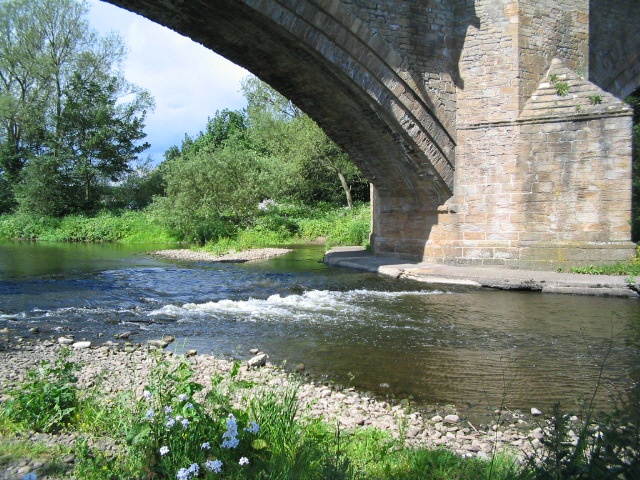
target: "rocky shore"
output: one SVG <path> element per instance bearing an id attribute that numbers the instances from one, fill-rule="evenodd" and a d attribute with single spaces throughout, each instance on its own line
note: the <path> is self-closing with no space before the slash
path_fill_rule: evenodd
<path id="1" fill-rule="evenodd" d="M 302 412 L 315 417 L 319 417 L 342 429 L 374 428 L 384 430 L 406 439 L 407 444 L 428 447 L 446 447 L 460 455 L 488 458 L 496 452 L 509 451 L 521 459 L 534 454 L 539 445 L 544 430 L 538 425 L 543 423 L 529 414 L 507 411 L 496 411 L 494 421 L 487 425 L 474 425 L 458 415 L 453 406 L 416 410 L 407 400 L 391 401 L 376 398 L 352 388 L 344 388 L 311 380 L 304 376 L 302 365 L 296 367 L 297 372 L 289 372 L 268 362 L 266 353 L 254 351 L 247 354 L 247 359 L 240 371 L 241 379 L 276 388 L 299 382 L 298 393 Z M 28 370 L 35 368 L 44 360 L 54 360 L 65 343 L 73 352 L 71 360 L 84 365 L 78 375 L 78 389 L 93 389 L 106 400 L 119 392 L 130 391 L 141 397 L 153 364 L 151 350 L 162 348 L 173 339 L 167 338 L 140 344 L 133 344 L 123 339 L 97 344 L 62 338 L 50 340 L 13 339 L 6 336 L 0 338 L 0 401 L 5 402 L 7 389 L 22 382 Z M 233 362 L 191 351 L 179 356 L 167 350 L 164 354 L 170 362 L 183 358 L 192 364 L 196 381 L 206 386 L 213 374 L 227 372 L 232 368 Z M 40 479 L 55 478 L 39 475 L 44 463 L 25 459 L 18 460 L 0 455 L 0 479 L 19 478 L 34 471 Z M 53 435 L 33 434 L 29 440 L 48 443 L 73 444 L 75 437 L 69 434 Z M 116 447 L 114 441 L 107 439 L 94 439 L 105 450 Z M 70 456 L 63 461 L 72 466 L 74 458 Z"/>
<path id="2" fill-rule="evenodd" d="M 286 254 L 292 249 L 282 248 L 259 248 L 230 253 L 223 255 L 216 255 L 202 251 L 196 251 L 188 249 L 173 249 L 150 252 L 150 254 L 170 259 L 182 261 L 209 262 L 216 262 L 239 263 L 266 259 Z"/>

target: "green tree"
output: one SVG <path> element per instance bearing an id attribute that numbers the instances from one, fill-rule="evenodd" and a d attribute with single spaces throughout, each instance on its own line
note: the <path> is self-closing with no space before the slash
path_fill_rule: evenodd
<path id="1" fill-rule="evenodd" d="M 115 210 L 142 210 L 152 203 L 154 196 L 161 196 L 165 194 L 166 184 L 162 175 L 161 169 L 153 167 L 150 157 L 143 161 L 139 161 L 131 171 L 125 173 L 120 182 L 110 188 L 105 199 L 105 204 L 108 209 Z"/>
<path id="2" fill-rule="evenodd" d="M 76 73 L 93 88 L 108 91 L 110 98 L 121 98 L 131 94 L 135 99 L 132 103 L 144 117 L 144 110 L 151 107 L 148 94 L 127 83 L 121 76 L 119 68 L 125 56 L 125 48 L 121 38 L 115 33 L 101 38 L 89 26 L 87 19 L 88 6 L 85 0 L 6 0 L 0 3 L 0 174 L 20 198 L 22 204 L 25 200 L 25 192 L 36 190 L 30 185 L 19 186 L 24 181 L 37 182 L 34 176 L 37 172 L 49 171 L 53 163 L 63 168 L 65 163 L 58 157 L 68 154 L 70 131 L 69 120 L 74 101 L 80 101 L 81 92 L 76 79 Z M 29 165 L 42 161 L 42 166 Z"/>
<path id="3" fill-rule="evenodd" d="M 83 79 L 81 75 L 76 73 L 65 92 L 64 106 L 61 112 L 58 128 L 58 155 L 64 159 L 62 163 L 64 170 L 72 172 L 76 186 L 81 192 L 82 203 L 78 206 L 78 210 L 87 212 L 95 209 L 100 199 L 99 186 L 105 183 L 119 181 L 123 174 L 131 170 L 129 164 L 135 160 L 137 155 L 149 147 L 148 143 L 138 143 L 147 135 L 143 132 L 145 111 L 138 113 L 144 100 L 139 98 L 129 103 L 117 103 L 117 78 L 111 78 L 109 82 L 102 85 L 94 81 Z"/>
<path id="4" fill-rule="evenodd" d="M 248 115 L 249 133 L 253 147 L 260 152 L 265 162 L 265 168 L 270 174 L 270 183 L 277 196 L 292 197 L 306 202 L 323 201 L 336 201 L 340 191 L 349 207 L 353 206 L 354 189 L 358 199 L 368 199 L 368 184 L 344 151 L 326 136 L 317 124 L 290 101 L 266 84 L 255 77 L 249 76 L 243 80 L 242 91 L 248 102 Z"/>
<path id="5" fill-rule="evenodd" d="M 166 196 L 155 198 L 151 210 L 160 221 L 180 235 L 184 240 L 200 244 L 234 234 L 235 225 L 240 225 L 257 210 L 257 205 L 263 197 L 260 178 L 260 164 L 254 152 L 246 149 L 235 149 L 232 145 L 221 148 L 207 148 L 194 152 L 187 152 L 180 157 L 180 161 L 174 161 L 165 167 Z"/>

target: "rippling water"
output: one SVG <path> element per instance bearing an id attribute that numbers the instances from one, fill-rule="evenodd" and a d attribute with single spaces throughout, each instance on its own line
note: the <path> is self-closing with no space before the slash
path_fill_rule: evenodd
<path id="1" fill-rule="evenodd" d="M 72 331 L 78 339 L 111 339 L 115 334 L 131 330 L 133 342 L 173 333 L 178 339 L 174 349 L 198 348 L 199 352 L 234 358 L 246 358 L 250 347 L 268 352 L 273 362 L 305 363 L 309 372 L 381 394 L 413 397 L 417 403 L 454 403 L 474 416 L 503 403 L 510 408 L 547 408 L 557 400 L 572 408 L 579 395 L 589 395 L 600 382 L 599 400 L 604 407 L 609 397 L 608 388 L 623 389 L 638 377 L 640 342 L 640 303 L 633 299 L 585 297 L 522 292 L 437 288 L 360 272 L 329 268 L 319 262 L 324 251 L 317 247 L 298 248 L 290 254 L 272 260 L 243 264 L 215 264 L 176 262 L 149 256 L 143 247 L 17 243 L 1 243 L 0 248 L 0 328 L 10 328 L 10 335 L 28 335 L 28 328 L 39 326 L 42 338 Z M 604 377 L 597 381 L 602 364 Z"/>

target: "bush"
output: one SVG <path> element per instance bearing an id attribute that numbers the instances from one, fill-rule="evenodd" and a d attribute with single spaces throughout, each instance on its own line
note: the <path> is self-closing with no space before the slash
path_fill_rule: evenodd
<path id="1" fill-rule="evenodd" d="M 57 360 L 52 364 L 47 361 L 43 361 L 39 369 L 30 371 L 24 384 L 9 392 L 10 399 L 6 403 L 2 414 L 5 418 L 26 428 L 40 432 L 54 432 L 62 430 L 71 420 L 77 405 L 77 390 L 75 386 L 76 378 L 73 373 L 81 368 L 79 364 L 68 361 L 70 354 L 69 349 L 64 349 Z"/>

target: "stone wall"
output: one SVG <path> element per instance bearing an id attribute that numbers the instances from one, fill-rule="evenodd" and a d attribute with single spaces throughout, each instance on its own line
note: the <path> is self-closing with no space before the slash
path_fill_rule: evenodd
<path id="1" fill-rule="evenodd" d="M 640 9 L 638 0 L 590 0 L 590 60 L 589 79 L 600 87 L 623 100 L 640 86 Z"/>
<path id="2" fill-rule="evenodd" d="M 522 108 L 533 92 L 548 69 L 553 58 L 561 58 L 569 68 L 583 76 L 587 77 L 589 56 L 589 0 L 529 0 L 520 2 L 519 40 L 522 82 L 520 107 Z"/>

